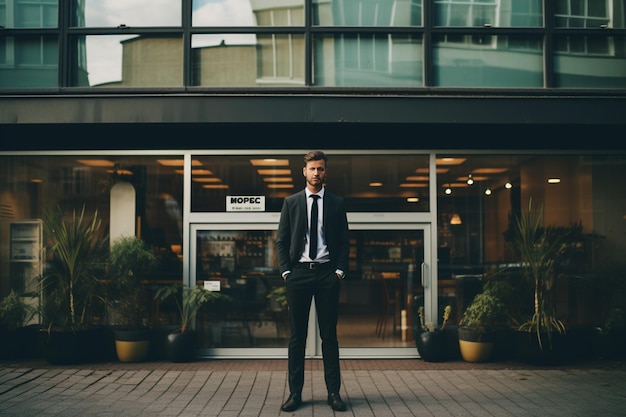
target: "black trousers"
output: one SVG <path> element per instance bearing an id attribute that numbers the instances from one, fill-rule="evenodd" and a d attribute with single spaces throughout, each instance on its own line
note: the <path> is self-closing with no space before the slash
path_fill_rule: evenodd
<path id="1" fill-rule="evenodd" d="M 338 315 L 338 306 L 341 280 L 336 276 L 334 267 L 325 267 L 313 270 L 294 268 L 286 281 L 286 292 L 289 309 L 290 335 L 288 350 L 288 380 L 291 393 L 301 393 L 304 385 L 305 357 L 305 351 L 311 302 L 314 298 L 316 308 L 322 346 L 325 381 L 328 393 L 339 393 L 341 384 L 340 375 L 339 349 L 336 330 Z"/>

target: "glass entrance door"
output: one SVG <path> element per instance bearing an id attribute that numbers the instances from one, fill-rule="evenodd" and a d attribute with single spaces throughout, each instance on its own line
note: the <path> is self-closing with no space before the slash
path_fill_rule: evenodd
<path id="1" fill-rule="evenodd" d="M 192 236 L 190 270 L 191 282 L 228 295 L 229 300 L 205 307 L 197 317 L 196 328 L 202 356 L 242 357 L 286 357 L 289 332 L 283 282 L 279 275 L 275 249 L 276 225 L 225 224 L 192 224 Z M 430 226 L 421 224 L 358 224 L 350 226 L 350 267 L 341 289 L 338 333 L 342 357 L 417 357 L 412 328 L 418 323 L 417 306 L 424 305 L 429 296 Z M 307 347 L 307 357 L 321 357 L 321 347 L 313 302 Z"/>
<path id="2" fill-rule="evenodd" d="M 349 274 L 342 284 L 338 330 L 338 334 L 342 357 L 392 357 L 405 356 L 411 357 L 417 355 L 413 334 L 413 328 L 418 322 L 417 307 L 424 304 L 424 279 L 428 279 L 426 266 L 430 255 L 428 226 L 411 224 L 394 225 L 383 224 L 381 225 L 351 225 L 350 237 L 351 245 Z M 321 342 L 316 334 L 316 355 L 321 355 Z"/>

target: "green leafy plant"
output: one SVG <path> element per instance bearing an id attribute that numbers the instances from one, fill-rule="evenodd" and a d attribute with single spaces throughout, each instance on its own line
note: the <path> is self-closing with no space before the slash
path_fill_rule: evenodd
<path id="1" fill-rule="evenodd" d="M 483 291 L 475 296 L 473 300 L 465 311 L 458 325 L 477 333 L 484 333 L 493 328 L 497 323 L 502 322 L 506 314 L 506 308 L 503 302 L 494 294 L 488 291 Z"/>
<path id="2" fill-rule="evenodd" d="M 111 291 L 110 298 L 118 303 L 115 313 L 115 323 L 119 328 L 134 329 L 146 327 L 148 319 L 148 310 L 141 281 L 158 267 L 158 259 L 152 250 L 141 239 L 134 236 L 127 236 L 119 239 L 112 244 L 109 261 L 109 277 L 111 281 Z"/>
<path id="3" fill-rule="evenodd" d="M 528 320 L 520 325 L 520 329 L 536 333 L 540 349 L 544 349 L 543 335 L 547 335 L 550 348 L 552 334 L 556 332 L 561 334 L 565 333 L 565 324 L 556 315 L 552 293 L 556 277 L 555 265 L 559 257 L 567 246 L 562 236 L 543 226 L 543 207 L 537 210 L 532 207 L 532 200 L 530 198 L 527 211 L 515 218 L 515 232 L 512 244 L 514 249 L 520 257 L 521 267 L 524 276 L 532 285 L 534 295 L 533 300 L 533 316 Z"/>
<path id="4" fill-rule="evenodd" d="M 267 293 L 266 298 L 271 302 L 275 302 L 278 307 L 282 310 L 286 310 L 288 307 L 288 303 L 286 295 L 286 286 L 277 286 Z"/>
<path id="5" fill-rule="evenodd" d="M 19 328 L 24 326 L 34 315 L 37 312 L 35 308 L 25 303 L 18 293 L 13 290 L 11 290 L 7 296 L 0 301 L 0 328 L 10 331 L 15 331 Z"/>
<path id="6" fill-rule="evenodd" d="M 47 238 L 50 243 L 47 273 L 43 280 L 44 300 L 41 311 L 45 323 L 50 327 L 59 327 L 67 329 L 83 328 L 89 324 L 89 311 L 100 293 L 101 284 L 96 272 L 102 264 L 105 253 L 107 239 L 103 231 L 101 219 L 97 210 L 89 217 L 84 206 L 79 210 L 73 210 L 67 216 L 60 206 L 47 212 L 44 228 Z"/>
<path id="7" fill-rule="evenodd" d="M 443 330 L 445 327 L 450 316 L 452 309 L 451 305 L 447 305 L 444 309 L 441 326 L 438 328 L 432 323 L 425 323 L 424 309 L 423 305 L 418 307 L 418 313 L 420 324 L 420 326 L 423 331 L 427 331 L 432 332 L 436 330 Z"/>
<path id="8" fill-rule="evenodd" d="M 197 286 L 192 288 L 184 285 L 167 285 L 159 288 L 154 297 L 155 300 L 164 301 L 171 298 L 175 301 L 181 321 L 179 331 L 184 332 L 191 329 L 192 321 L 198 311 L 206 304 L 219 301 L 230 301 L 231 297 L 222 293 L 208 290 L 201 286 Z"/>

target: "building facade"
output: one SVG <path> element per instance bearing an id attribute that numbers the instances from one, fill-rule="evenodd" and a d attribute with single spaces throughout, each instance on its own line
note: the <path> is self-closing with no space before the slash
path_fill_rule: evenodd
<path id="1" fill-rule="evenodd" d="M 67 210 L 82 206 L 104 214 L 107 231 L 119 231 L 111 191 L 120 182 L 131 184 L 136 196 L 131 234 L 139 235 L 162 254 L 163 267 L 147 287 L 150 291 L 162 281 L 207 286 L 233 295 L 234 304 L 205 314 L 197 323 L 203 356 L 275 357 L 287 355 L 284 310 L 271 294 L 281 283 L 276 270 L 273 240 L 283 197 L 304 186 L 300 174 L 302 154 L 311 149 L 323 149 L 330 155 L 328 187 L 348 198 L 353 263 L 342 292 L 340 335 L 343 356 L 408 357 L 417 355 L 412 336 L 417 306 L 425 306 L 427 321 L 438 321 L 443 305 L 452 304 L 454 324 L 483 281 L 516 261 L 508 249 L 512 219 L 532 204 L 545 210 L 545 224 L 573 231 L 578 261 L 556 291 L 560 315 L 571 325 L 600 324 L 605 306 L 625 306 L 622 298 L 606 301 L 606 292 L 589 299 L 590 277 L 623 270 L 625 193 L 619 183 L 626 168 L 626 152 L 620 140 L 626 124 L 626 16 L 625 1 L 486 1 L 276 0 L 172 1 L 0 0 L 0 135 L 2 139 L 0 178 L 0 295 L 14 288 L 35 299 L 45 262 L 39 255 L 46 243 L 21 243 L 12 232 L 44 220 L 47 208 L 59 205 Z M 154 325 L 172 322 L 171 312 L 149 300 Z M 319 356 L 320 343 L 312 329 L 308 354 Z M 34 251 L 41 264 L 20 258 Z"/>

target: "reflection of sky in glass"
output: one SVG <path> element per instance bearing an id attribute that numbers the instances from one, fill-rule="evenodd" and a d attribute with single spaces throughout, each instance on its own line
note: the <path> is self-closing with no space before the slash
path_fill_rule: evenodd
<path id="1" fill-rule="evenodd" d="M 111 35 L 107 36 L 87 36 L 86 40 L 87 58 L 87 68 L 90 87 L 91 86 L 109 82 L 121 81 L 122 77 L 122 41 L 137 36 L 135 35 Z"/>
<path id="2" fill-rule="evenodd" d="M 170 0 L 85 0 L 85 27 L 116 27 L 122 24 L 130 27 L 149 26 L 181 26 L 181 2 Z M 122 48 L 121 41 L 137 35 L 126 36 L 88 36 L 86 41 L 87 51 L 87 68 L 91 86 L 109 82 L 121 81 L 122 73 Z M 249 0 L 193 0 L 193 25 L 198 26 L 256 26 Z M 222 40 L 227 44 L 255 44 L 255 35 L 225 34 L 199 37 L 194 35 L 192 47 L 219 45 Z"/>
<path id="3" fill-rule="evenodd" d="M 164 0 L 87 0 L 85 3 L 85 25 L 88 27 L 116 27 L 122 24 L 130 27 L 135 26 L 180 26 L 181 22 L 181 6 L 180 1 Z"/>

